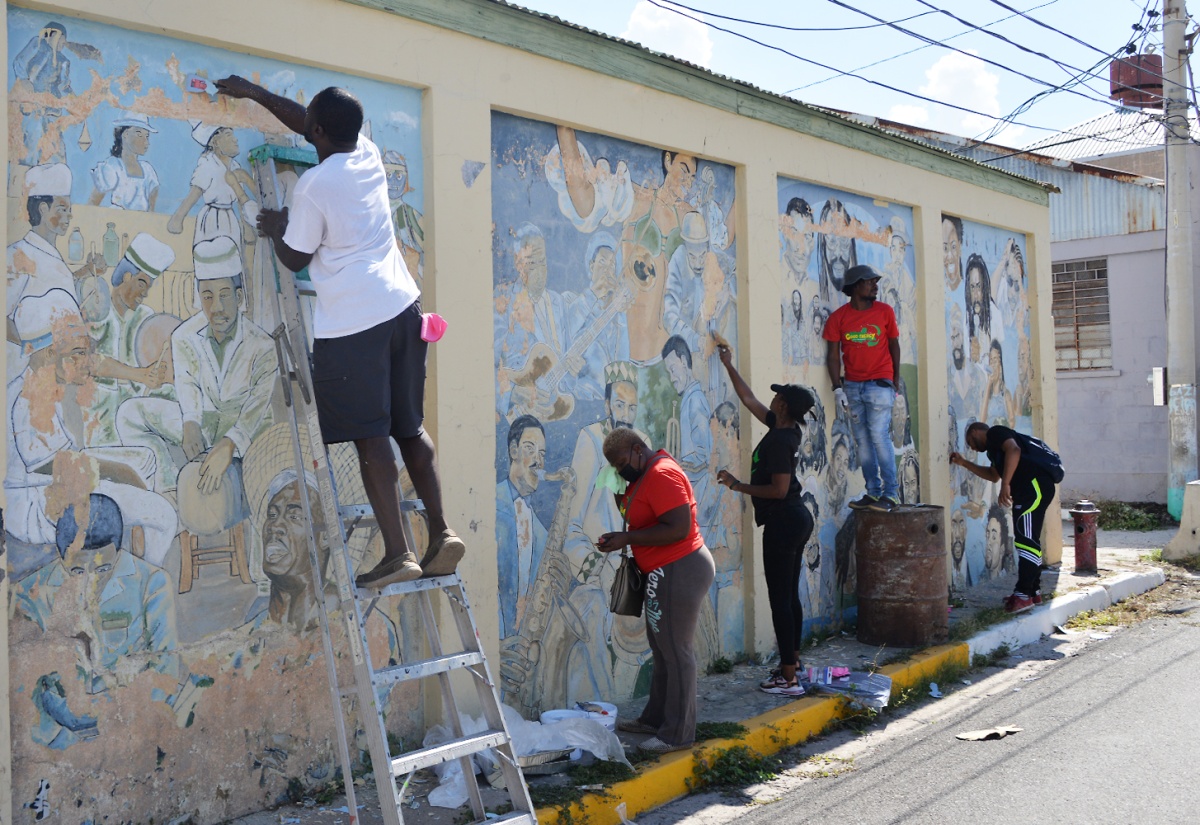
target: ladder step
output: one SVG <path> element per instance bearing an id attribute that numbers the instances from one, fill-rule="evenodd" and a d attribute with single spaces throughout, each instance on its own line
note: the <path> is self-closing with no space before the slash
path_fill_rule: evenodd
<path id="1" fill-rule="evenodd" d="M 370 504 L 351 504 L 338 507 L 340 517 L 344 520 L 358 519 L 372 521 L 376 520 Z M 417 512 L 425 510 L 421 499 L 406 499 L 400 501 L 400 511 L 405 512 Z"/>
<path id="2" fill-rule="evenodd" d="M 520 812 L 514 811 L 495 818 L 486 819 L 488 825 L 536 825 L 536 818 L 530 812 Z"/>
<path id="3" fill-rule="evenodd" d="M 384 597 L 403 595 L 461 585 L 461 579 L 456 572 L 445 576 L 425 578 L 404 582 L 396 583 L 377 589 L 357 587 L 355 591 L 356 597 L 362 600 L 369 600 Z"/>
<path id="4" fill-rule="evenodd" d="M 437 745 L 407 753 L 390 761 L 394 776 L 401 777 L 413 771 L 431 767 L 480 752 L 507 743 L 510 739 L 504 730 L 489 730 L 481 733 L 452 740 Z"/>
<path id="5" fill-rule="evenodd" d="M 425 678 L 454 670 L 484 663 L 484 657 L 480 652 L 466 652 L 383 668 L 372 674 L 372 681 L 376 686 L 390 684 L 402 681 Z"/>

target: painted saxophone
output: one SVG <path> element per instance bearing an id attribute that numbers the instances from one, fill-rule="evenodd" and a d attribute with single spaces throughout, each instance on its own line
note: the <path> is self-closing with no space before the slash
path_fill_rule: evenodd
<path id="1" fill-rule="evenodd" d="M 569 525 L 571 505 L 577 490 L 576 473 L 571 466 L 564 467 L 545 476 L 545 480 L 563 482 L 553 518 L 547 532 L 546 546 L 526 601 L 516 634 L 503 641 L 500 672 L 504 702 L 518 710 L 527 718 L 536 719 L 542 710 L 561 706 L 565 699 L 566 660 L 571 647 L 579 640 L 588 640 L 587 628 L 568 598 L 572 576 L 568 560 L 562 549 Z"/>

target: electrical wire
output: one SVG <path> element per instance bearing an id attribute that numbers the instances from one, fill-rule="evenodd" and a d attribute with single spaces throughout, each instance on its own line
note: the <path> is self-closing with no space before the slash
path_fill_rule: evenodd
<path id="1" fill-rule="evenodd" d="M 1016 113 L 1001 118 L 963 106 L 942 101 L 857 74 L 861 70 L 844 71 L 798 54 L 776 45 L 762 41 L 736 30 L 719 25 L 685 12 L 690 10 L 697 15 L 712 16 L 721 19 L 773 28 L 788 28 L 714 14 L 670 0 L 646 0 L 650 4 L 720 32 L 731 35 L 772 51 L 778 52 L 797 60 L 835 73 L 834 77 L 847 76 L 901 95 L 981 117 L 994 122 L 994 127 L 988 131 L 993 134 L 1009 124 L 1046 132 L 1064 134 L 1063 129 L 1046 127 L 1016 120 Z M 1085 75 L 1093 74 L 1106 61 L 1100 61 L 1088 69 L 1079 71 L 1066 82 L 1043 90 L 1022 105 L 1024 111 L 1040 98 L 1074 85 L 1083 84 Z M 1118 142 L 1124 135 L 1110 138 L 1103 135 L 1084 135 L 1078 139 L 1090 139 L 1106 142 Z M 1143 124 L 1135 124 L 1126 130 L 1130 134 Z M 915 51 L 939 43 L 936 41 L 925 46 L 918 47 Z M 986 141 L 976 139 L 972 145 L 978 145 Z M 1053 4 L 1056 0 L 1051 0 L 1038 8 Z M 890 21 L 881 21 L 881 25 L 891 25 Z M 970 31 L 978 30 L 982 27 L 973 27 Z M 1106 55 L 1107 60 L 1113 55 Z"/>
<path id="2" fill-rule="evenodd" d="M 1040 57 L 1058 66 L 1069 73 L 1077 73 L 1085 71 L 1051 57 L 1045 53 L 1034 50 L 1012 40 L 1005 36 L 975 24 L 945 9 L 940 8 L 925 0 L 916 0 L 921 4 L 944 15 L 949 17 L 959 23 L 1012 46 L 1026 53 Z M 1108 80 L 1101 75 L 1088 72 L 1094 78 L 1106 81 Z"/>
<path id="3" fill-rule="evenodd" d="M 1110 103 L 1109 99 L 1097 97 L 1098 93 L 1082 84 L 1091 94 L 1085 93 L 1071 87 L 1053 83 L 1030 75 L 991 59 L 974 54 L 938 41 L 894 23 L 889 23 L 869 13 L 840 0 L 826 0 L 831 4 L 856 12 L 871 19 L 877 20 L 902 33 L 929 44 L 938 46 L 975 59 L 1049 89 L 1065 91 L 1093 102 Z M 1032 50 L 1018 46 L 1024 51 L 1043 57 L 1056 63 L 1053 59 Z M 917 0 L 923 4 L 940 11 L 924 0 Z M 1078 73 L 1084 70 L 1072 69 Z M 1007 41 L 1016 47 L 1018 44 Z"/>
<path id="4" fill-rule="evenodd" d="M 757 39 L 738 31 L 723 27 L 704 19 L 693 16 L 660 0 L 644 0 L 652 5 L 721 32 L 734 36 L 770 50 L 779 52 L 802 62 L 865 82 L 905 96 L 993 120 L 995 116 L 966 107 L 939 100 L 850 72 L 843 71 L 834 67 L 800 55 L 778 46 Z M 1013 120 L 1013 124 L 1040 131 L 1059 132 L 1059 129 L 1021 122 Z"/>
<path id="5" fill-rule="evenodd" d="M 849 72 L 837 74 L 785 91 L 785 95 L 817 86 L 846 75 L 872 68 L 915 53 L 931 47 L 931 45 L 926 44 L 856 68 Z M 971 34 L 971 29 L 947 37 L 937 42 L 944 43 Z M 1009 15 L 984 25 L 980 30 L 986 30 L 987 26 L 996 25 L 1016 17 L 1018 15 Z M 1059 0 L 1046 0 L 1048 1 L 1033 7 L 1028 11 L 1033 11 L 1045 8 L 1059 2 Z"/>
<path id="6" fill-rule="evenodd" d="M 868 30 L 905 22 L 929 15 L 933 12 L 922 12 L 890 22 L 884 21 L 868 25 L 837 27 L 793 27 L 777 24 L 729 16 L 694 8 L 686 5 L 668 0 L 671 4 L 692 12 L 727 21 L 791 32 L 834 32 Z"/>

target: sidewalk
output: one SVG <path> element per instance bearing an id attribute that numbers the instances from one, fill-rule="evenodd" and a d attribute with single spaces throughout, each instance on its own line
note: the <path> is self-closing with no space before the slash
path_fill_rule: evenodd
<path id="1" fill-rule="evenodd" d="M 969 667 L 974 655 L 986 655 L 1002 645 L 1014 649 L 1035 640 L 1083 610 L 1103 610 L 1113 603 L 1160 585 L 1164 579 L 1162 570 L 1141 557 L 1173 537 L 1175 530 L 1144 532 L 1100 532 L 1097 573 L 1075 573 L 1071 529 L 1063 529 L 1065 544 L 1061 568 L 1043 573 L 1042 591 L 1048 598 L 1045 605 L 975 633 L 972 621 L 984 610 L 997 607 L 1012 590 L 1013 576 L 971 588 L 950 615 L 952 643 L 922 651 L 859 644 L 852 634 L 835 636 L 802 651 L 804 666 L 846 665 L 855 670 L 877 669 L 893 679 L 893 697 L 910 688 L 937 680 L 939 672 Z M 729 747 L 743 745 L 767 755 L 810 739 L 838 720 L 854 713 L 840 697 L 812 696 L 794 700 L 762 693 L 756 685 L 768 671 L 763 665 L 738 664 L 731 673 L 702 676 L 698 691 L 698 719 L 704 722 L 739 722 L 749 730 L 742 738 L 706 740 L 693 750 L 681 751 L 638 764 L 636 777 L 588 794 L 563 817 L 557 807 L 540 808 L 537 819 L 543 824 L 586 821 L 591 825 L 618 825 L 617 804 L 624 801 L 628 819 L 688 793 L 687 785 L 698 759 L 710 760 Z M 290 806 L 237 819 L 238 825 L 347 825 L 345 799 L 340 797 L 324 805 Z M 435 783 L 432 774 L 427 782 L 415 784 L 414 798 L 404 812 L 406 824 L 445 825 L 463 821 L 458 811 L 430 806 L 424 799 Z M 375 790 L 369 781 L 359 791 L 361 825 L 381 822 Z M 570 783 L 565 774 L 530 778 L 531 787 L 550 788 Z M 619 706 L 619 718 L 636 717 L 645 701 L 639 698 Z M 507 795 L 483 787 L 485 805 L 494 806 L 507 802 Z M 646 737 L 621 733 L 620 738 L 629 746 Z"/>

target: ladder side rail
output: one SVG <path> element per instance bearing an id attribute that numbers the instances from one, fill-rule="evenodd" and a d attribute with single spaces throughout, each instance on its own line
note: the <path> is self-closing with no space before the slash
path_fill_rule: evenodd
<path id="1" fill-rule="evenodd" d="M 440 657 L 444 655 L 436 618 L 429 590 L 422 590 L 414 594 L 420 606 L 426 636 L 432 657 Z M 437 677 L 441 693 L 444 713 L 448 716 L 448 723 L 456 739 L 464 736 L 449 673 L 440 673 Z M 471 806 L 477 820 L 483 820 L 486 814 L 475 773 L 473 761 L 471 755 L 465 755 L 460 760 Z M 502 730 L 502 728 L 494 728 L 489 725 L 489 730 Z"/>
<path id="2" fill-rule="evenodd" d="M 314 399 L 309 395 L 312 385 L 307 342 L 303 337 L 303 325 L 299 323 L 301 342 L 294 334 L 300 320 L 298 292 L 294 274 L 280 264 L 272 249 L 269 256 L 276 280 L 276 300 L 272 302 L 275 320 L 284 322 L 291 344 L 292 364 L 301 393 L 300 399 L 294 393 L 289 417 L 302 506 L 312 526 L 312 511 L 298 429 L 298 413 L 303 405 L 314 462 L 312 470 L 316 478 L 332 555 L 343 561 L 333 565 L 347 642 L 353 661 L 361 726 L 365 728 L 373 765 L 387 765 L 390 760 L 382 718 L 372 682 L 369 654 L 366 648 L 363 622 L 347 579 L 352 572 L 334 490 L 332 470 L 316 419 Z M 324 651 L 329 679 L 349 816 L 351 825 L 357 822 L 357 804 L 331 635 L 323 598 L 323 585 L 313 532 L 310 528 L 309 544 L 312 556 Z M 273 158 L 257 165 L 261 202 L 280 206 L 278 176 Z M 380 804 L 385 825 L 403 825 L 398 805 Z M 394 781 L 389 771 L 386 777 L 391 799 L 398 803 Z M 363 719 L 363 708 L 372 711 L 374 721 Z M 288 381 L 286 366 L 280 364 L 281 374 Z M 376 785 L 382 790 L 379 774 Z"/>
<path id="3" fill-rule="evenodd" d="M 495 748 L 501 755 L 501 770 L 507 785 L 514 810 L 533 812 L 534 808 L 525 780 L 512 745 L 512 739 L 503 714 L 498 689 L 491 675 L 487 659 L 483 655 L 482 662 L 469 668 L 477 678 L 473 679 L 479 703 L 483 709 L 488 728 L 505 732 L 506 743 Z M 465 652 L 482 653 L 482 645 L 465 586 L 459 573 L 456 584 L 443 588 Z"/>
<path id="4" fill-rule="evenodd" d="M 332 467 L 322 438 L 315 400 L 311 395 L 313 386 L 308 354 L 309 348 L 304 328 L 294 274 L 281 266 L 281 302 L 289 337 L 296 357 L 295 372 L 309 394 L 302 389 L 300 403 L 304 413 L 321 503 L 328 524 L 337 526 L 329 531 L 332 555 L 336 558 L 333 569 L 358 691 L 359 721 L 366 734 L 373 766 L 385 766 L 376 768 L 376 783 L 381 793 L 386 782 L 391 804 L 380 802 L 385 825 L 401 825 L 395 781 L 386 766 L 391 762 L 383 714 L 371 677 L 374 671 L 366 641 L 366 627 L 355 596 L 354 573 L 339 512 Z"/>

